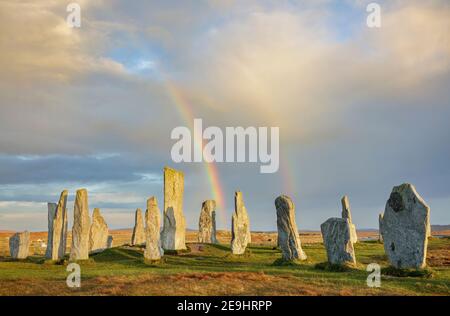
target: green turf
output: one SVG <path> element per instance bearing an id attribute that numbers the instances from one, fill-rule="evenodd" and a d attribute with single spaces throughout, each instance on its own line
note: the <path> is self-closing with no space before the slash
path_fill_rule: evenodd
<path id="1" fill-rule="evenodd" d="M 303 245 L 304 250 L 308 256 L 308 260 L 291 264 L 278 264 L 281 256 L 280 251 L 272 247 L 250 246 L 245 254 L 240 256 L 231 255 L 229 245 L 202 245 L 200 251 L 164 255 L 164 261 L 159 263 L 145 264 L 143 256 L 143 249 L 128 247 L 121 247 L 113 248 L 92 256 L 90 261 L 81 264 L 83 279 L 87 279 L 102 276 L 132 276 L 137 277 L 141 274 L 173 274 L 195 272 L 231 272 L 235 271 L 246 272 L 263 272 L 270 275 L 283 275 L 291 277 L 302 282 L 315 284 L 316 281 L 335 286 L 341 286 L 349 289 L 367 286 L 366 281 L 368 274 L 365 267 L 371 263 L 378 263 L 386 272 L 389 265 L 382 244 L 377 242 L 361 242 L 354 245 L 357 258 L 357 266 L 350 269 L 336 269 L 328 268 L 323 264 L 326 260 L 326 254 L 322 244 L 309 244 Z M 386 291 L 390 292 L 423 295 L 429 294 L 450 295 L 450 265 L 430 267 L 427 271 L 432 271 L 431 275 L 409 274 L 401 276 L 391 273 L 384 273 L 382 277 L 382 286 L 376 294 L 382 294 Z M 7 258 L 0 258 L 0 285 L 3 280 L 18 280 L 26 278 L 53 280 L 64 280 L 67 276 L 66 268 L 67 262 L 58 264 L 47 263 L 42 257 L 32 257 L 23 261 L 13 261 Z M 450 249 L 450 239 L 430 239 L 429 248 L 437 251 Z"/>

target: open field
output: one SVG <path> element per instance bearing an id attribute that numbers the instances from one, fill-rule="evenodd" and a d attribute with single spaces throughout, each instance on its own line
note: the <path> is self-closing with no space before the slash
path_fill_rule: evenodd
<path id="1" fill-rule="evenodd" d="M 189 251 L 185 253 L 166 255 L 163 263 L 156 265 L 146 265 L 143 261 L 143 249 L 139 247 L 119 246 L 93 256 L 89 262 L 81 264 L 82 283 L 81 288 L 75 289 L 68 288 L 65 281 L 68 274 L 64 265 L 45 264 L 42 256 L 36 255 L 24 261 L 14 263 L 6 257 L 0 258 L 0 295 L 450 295 L 450 238 L 430 238 L 428 252 L 428 262 L 432 276 L 428 278 L 422 277 L 396 277 L 383 275 L 381 288 L 370 288 L 365 284 L 368 274 L 365 270 L 367 264 L 375 262 L 384 267 L 388 265 L 382 244 L 376 241 L 364 241 L 355 245 L 358 264 L 357 268 L 344 272 L 336 272 L 317 269 L 315 264 L 326 261 L 325 249 L 320 241 L 310 242 L 303 241 L 303 247 L 308 256 L 308 260 L 297 265 L 277 266 L 272 263 L 282 255 L 274 246 L 276 239 L 255 233 L 255 243 L 250 246 L 248 253 L 242 256 L 231 256 L 228 244 L 206 245 L 193 242 L 188 243 Z M 264 245 L 263 238 L 271 239 L 270 243 Z M 122 231 L 124 238 L 128 235 L 126 231 Z M 227 238 L 223 232 L 221 238 Z"/>
<path id="2" fill-rule="evenodd" d="M 30 247 L 30 254 L 41 255 L 45 254 L 45 250 L 47 239 L 47 232 L 31 232 L 30 235 L 31 240 Z M 275 246 L 277 239 L 277 232 L 252 232 L 252 240 L 254 245 L 260 245 Z M 131 239 L 132 231 L 131 229 L 120 229 L 118 230 L 111 230 L 109 235 L 112 235 L 114 240 L 113 245 L 118 246 L 129 244 Z M 0 256 L 9 256 L 9 247 L 8 243 L 9 237 L 15 233 L 11 231 L 0 231 Z M 316 232 L 300 232 L 300 237 L 303 243 L 317 243 L 322 242 L 322 237 L 320 232 Z M 231 240 L 231 231 L 217 230 L 217 237 L 220 244 L 229 244 Z M 374 231 L 358 231 L 358 235 L 360 239 L 374 239 L 378 238 L 378 232 Z M 191 230 L 186 231 L 186 242 L 197 242 L 197 231 Z M 70 251 L 71 239 L 71 231 L 68 234 L 68 251 Z"/>

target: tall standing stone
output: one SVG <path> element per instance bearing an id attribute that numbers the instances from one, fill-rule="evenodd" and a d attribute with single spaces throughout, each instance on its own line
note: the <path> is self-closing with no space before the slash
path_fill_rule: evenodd
<path id="1" fill-rule="evenodd" d="M 283 195 L 276 198 L 275 204 L 277 215 L 278 243 L 282 251 L 282 258 L 285 260 L 306 260 L 307 256 L 302 249 L 295 218 L 295 206 L 291 199 L 287 196 Z"/>
<path id="2" fill-rule="evenodd" d="M 146 220 L 146 247 L 144 252 L 144 256 L 145 260 L 153 261 L 160 260 L 164 253 L 164 252 L 161 246 L 160 231 L 161 224 L 160 215 L 160 210 L 158 206 L 156 197 L 152 197 L 147 201 Z"/>
<path id="3" fill-rule="evenodd" d="M 321 225 L 321 230 L 324 244 L 327 254 L 328 262 L 332 264 L 344 264 L 348 263 L 355 264 L 356 262 L 353 244 L 351 240 L 351 228 L 349 218 L 330 218 Z"/>
<path id="4" fill-rule="evenodd" d="M 348 219 L 350 223 L 350 227 L 351 241 L 354 243 L 356 243 L 358 239 L 357 237 L 356 228 L 352 221 L 352 217 L 351 212 L 349 200 L 347 196 L 345 196 L 341 199 L 342 209 L 342 218 L 346 218 Z"/>
<path id="5" fill-rule="evenodd" d="M 139 207 L 135 213 L 135 224 L 133 230 L 131 244 L 134 245 L 141 245 L 145 244 L 146 239 L 145 232 L 144 222 L 143 218 L 142 211 Z"/>
<path id="6" fill-rule="evenodd" d="M 381 232 L 381 225 L 383 218 L 383 214 L 379 214 L 379 219 L 378 217 L 379 221 L 379 241 L 382 242 L 383 240 Z"/>
<path id="7" fill-rule="evenodd" d="M 100 252 L 108 248 L 108 234 L 109 232 L 107 224 L 100 212 L 99 208 L 95 208 L 93 212 L 92 219 L 92 223 L 90 228 L 89 247 L 90 252 L 93 253 Z"/>
<path id="8" fill-rule="evenodd" d="M 47 245 L 47 249 L 46 258 L 53 260 L 60 260 L 64 258 L 66 251 L 67 240 L 68 224 L 67 204 L 68 190 L 63 190 L 58 203 L 53 214 L 53 217 L 51 225 L 49 223 L 49 242 Z M 49 216 L 50 218 L 51 208 L 49 202 Z"/>
<path id="9" fill-rule="evenodd" d="M 231 249 L 233 254 L 243 254 L 247 246 L 251 241 L 251 235 L 250 230 L 249 219 L 247 211 L 243 201 L 242 192 L 238 191 L 235 194 L 235 210 L 232 216 L 232 232 Z"/>
<path id="10" fill-rule="evenodd" d="M 430 211 L 429 207 L 418 193 L 413 185 L 409 184 L 402 184 L 402 185 L 394 187 L 387 202 L 381 223 L 381 230 L 385 251 L 392 266 L 399 268 L 422 268 L 426 266 L 426 260 L 428 240 L 428 230 Z"/>
<path id="11" fill-rule="evenodd" d="M 47 241 L 47 245 L 45 257 L 49 259 L 50 258 L 52 257 L 52 253 L 53 229 L 53 222 L 55 217 L 56 211 L 58 205 L 55 203 L 49 203 L 51 202 L 47 203 L 48 209 L 48 228 Z"/>
<path id="12" fill-rule="evenodd" d="M 12 236 L 11 236 L 9 240 L 10 254 L 13 259 L 25 259 L 27 258 L 29 254 L 30 238 L 30 233 L 27 231 L 24 232 L 16 233 Z"/>
<path id="13" fill-rule="evenodd" d="M 217 243 L 216 234 L 216 223 L 215 218 L 216 210 L 215 212 L 216 206 L 216 202 L 213 200 L 207 200 L 202 203 L 202 207 L 199 220 L 199 224 L 198 241 L 201 243 Z"/>
<path id="14" fill-rule="evenodd" d="M 184 176 L 182 172 L 166 167 L 164 169 L 164 215 L 163 230 L 161 234 L 162 246 L 166 250 L 181 250 L 186 249 L 185 240 L 185 231 L 186 227 L 183 211 L 184 178 Z"/>
<path id="15" fill-rule="evenodd" d="M 81 189 L 76 192 L 76 196 L 74 206 L 74 220 L 72 230 L 72 245 L 70 255 L 70 261 L 85 260 L 89 259 L 89 245 L 90 223 L 89 211 L 88 202 L 88 195 L 86 189 Z"/>

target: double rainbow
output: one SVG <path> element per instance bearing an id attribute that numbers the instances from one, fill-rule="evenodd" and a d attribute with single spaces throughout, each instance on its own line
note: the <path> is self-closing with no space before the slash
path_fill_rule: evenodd
<path id="1" fill-rule="evenodd" d="M 169 96 L 179 113 L 182 120 L 193 130 L 193 124 L 195 116 L 194 117 L 192 106 L 187 98 L 174 82 L 166 78 L 165 85 L 167 92 Z M 221 219 L 225 223 L 226 221 L 226 214 L 223 190 L 219 179 L 219 175 L 217 166 L 214 162 L 212 163 L 203 162 L 206 174 L 208 178 L 213 198 L 216 202 Z M 203 140 L 200 135 L 200 139 L 194 139 L 194 146 L 199 146 L 199 144 L 203 144 Z"/>

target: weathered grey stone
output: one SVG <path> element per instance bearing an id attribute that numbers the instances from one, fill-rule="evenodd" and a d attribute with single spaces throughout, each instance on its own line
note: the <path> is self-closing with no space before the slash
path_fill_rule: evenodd
<path id="1" fill-rule="evenodd" d="M 108 237 L 107 243 L 107 247 L 108 249 L 113 247 L 113 237 L 114 236 L 110 235 Z"/>
<path id="2" fill-rule="evenodd" d="M 47 246 L 45 256 L 49 260 L 52 256 L 52 251 L 53 231 L 53 222 L 55 217 L 56 211 L 58 205 L 55 203 L 48 202 L 50 203 L 47 203 L 48 209 L 48 227 L 47 242 Z"/>
<path id="3" fill-rule="evenodd" d="M 346 218 L 349 219 L 350 225 L 351 242 L 356 243 L 358 239 L 357 236 L 356 228 L 352 221 L 352 217 L 351 212 L 349 200 L 347 196 L 345 196 L 341 199 L 342 209 L 342 218 Z"/>
<path id="4" fill-rule="evenodd" d="M 416 191 L 414 186 L 406 183 L 399 186 L 394 187 L 387 202 L 381 223 L 381 230 L 385 251 L 392 266 L 399 268 L 422 268 L 426 266 L 426 260 L 428 240 L 427 235 L 430 212 L 430 208 Z"/>
<path id="5" fill-rule="evenodd" d="M 277 211 L 278 245 L 281 249 L 282 253 L 282 258 L 285 260 L 306 260 L 307 257 L 304 251 L 303 251 L 295 219 L 295 205 L 289 197 L 285 195 L 281 195 L 275 199 L 275 207 Z"/>
<path id="6" fill-rule="evenodd" d="M 29 253 L 30 239 L 30 235 L 28 231 L 17 233 L 16 233 L 12 236 L 11 236 L 9 240 L 10 254 L 13 259 L 25 259 L 28 257 Z"/>
<path id="7" fill-rule="evenodd" d="M 198 241 L 201 243 L 217 243 L 216 234 L 216 223 L 215 218 L 216 210 L 215 212 L 216 206 L 216 202 L 213 200 L 207 200 L 202 203 L 202 207 L 199 220 L 199 224 Z"/>
<path id="8" fill-rule="evenodd" d="M 72 230 L 72 245 L 70 255 L 70 261 L 85 260 L 89 259 L 89 244 L 90 224 L 90 220 L 88 202 L 88 194 L 86 189 L 77 190 L 74 205 L 74 220 Z"/>
<path id="9" fill-rule="evenodd" d="M 109 232 L 107 224 L 100 212 L 99 208 L 95 208 L 92 215 L 92 221 L 90 229 L 89 245 L 89 249 L 91 253 L 97 253 L 102 251 L 108 248 L 108 234 Z"/>
<path id="10" fill-rule="evenodd" d="M 383 240 L 381 232 L 381 225 L 383 218 L 383 214 L 379 214 L 379 241 L 382 242 Z"/>
<path id="11" fill-rule="evenodd" d="M 46 258 L 52 260 L 63 260 L 66 252 L 67 241 L 68 225 L 68 220 L 67 203 L 68 191 L 64 190 L 61 194 L 58 204 L 49 203 L 49 227 L 47 249 L 46 254 Z M 50 221 L 51 214 L 53 214 L 53 217 Z"/>
<path id="12" fill-rule="evenodd" d="M 248 215 L 242 196 L 242 192 L 238 191 L 235 194 L 235 210 L 232 216 L 232 232 L 231 249 L 233 254 L 243 254 L 245 251 L 247 246 L 251 241 L 251 237 L 249 219 Z"/>
<path id="13" fill-rule="evenodd" d="M 145 244 L 146 239 L 144 221 L 142 211 L 139 207 L 135 213 L 135 224 L 133 230 L 131 244 L 134 245 L 141 245 Z"/>
<path id="14" fill-rule="evenodd" d="M 291 199 L 287 196 L 283 195 L 276 198 L 275 204 L 277 215 L 278 242 L 282 252 L 282 258 L 285 260 L 306 260 L 307 257 L 302 248 L 296 223 L 295 216 L 295 206 Z"/>
<path id="15" fill-rule="evenodd" d="M 350 222 L 348 218 L 330 218 L 321 225 L 321 229 L 323 240 L 327 253 L 328 262 L 332 264 L 344 264 L 348 263 L 355 264 L 356 262 L 353 244 L 351 240 L 350 226 Z"/>
<path id="16" fill-rule="evenodd" d="M 161 240 L 163 249 L 168 250 L 181 250 L 186 249 L 185 238 L 185 228 L 186 230 L 185 218 L 183 212 L 184 177 L 183 173 L 172 168 L 164 167 L 164 215 L 163 230 L 161 234 Z"/>
<path id="17" fill-rule="evenodd" d="M 161 242 L 160 235 L 161 237 L 160 229 L 161 225 L 160 214 L 160 210 L 158 206 L 156 197 L 152 197 L 147 200 L 146 221 L 146 247 L 144 252 L 144 256 L 145 260 L 153 261 L 160 260 L 164 253 L 164 252 L 161 246 Z"/>

